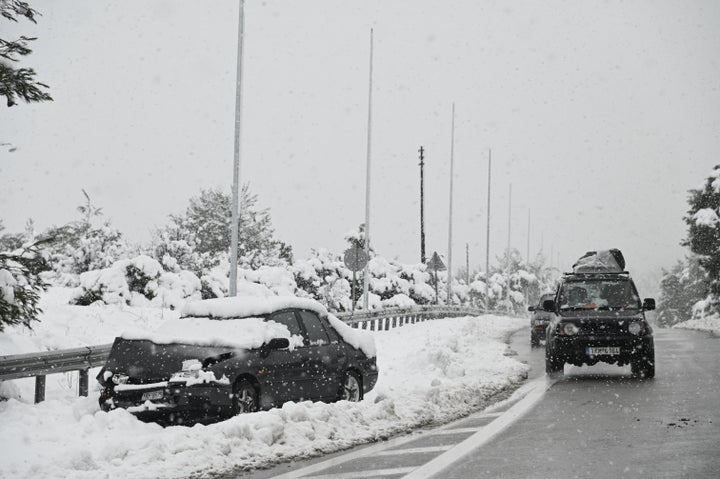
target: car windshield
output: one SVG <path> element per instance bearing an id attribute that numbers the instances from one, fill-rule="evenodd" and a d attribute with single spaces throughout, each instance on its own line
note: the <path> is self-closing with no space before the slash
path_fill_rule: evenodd
<path id="1" fill-rule="evenodd" d="M 640 309 L 640 301 L 631 283 L 626 280 L 590 280 L 588 281 L 574 281 L 563 284 L 560 291 L 559 304 L 560 310 L 575 310 L 586 309 L 609 310 Z"/>

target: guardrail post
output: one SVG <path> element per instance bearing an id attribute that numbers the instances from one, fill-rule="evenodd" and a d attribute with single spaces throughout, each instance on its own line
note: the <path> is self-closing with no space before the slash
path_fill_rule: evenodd
<path id="1" fill-rule="evenodd" d="M 40 402 L 44 401 L 45 397 L 46 375 L 37 375 L 35 382 L 35 396 L 34 401 L 36 404 Z"/>
<path id="2" fill-rule="evenodd" d="M 87 397 L 89 388 L 89 378 L 88 369 L 79 370 L 79 395 Z"/>

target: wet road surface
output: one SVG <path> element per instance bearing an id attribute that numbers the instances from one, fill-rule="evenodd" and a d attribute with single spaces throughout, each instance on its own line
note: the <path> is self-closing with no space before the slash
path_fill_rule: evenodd
<path id="1" fill-rule="evenodd" d="M 282 464 L 271 469 L 225 476 L 246 479 L 302 477 L 320 479 L 425 477 L 454 478 L 684 478 L 719 478 L 720 472 L 720 338 L 707 333 L 679 330 L 656 330 L 656 379 L 640 380 L 631 377 L 630 368 L 601 364 L 591 367 L 566 366 L 564 375 L 548 380 L 544 372 L 544 348 L 530 348 L 528 331 L 521 331 L 512 337 L 511 347 L 531 368 L 528 380 L 526 397 L 518 393 L 517 398 L 436 429 L 421 431 L 378 444 L 368 445 L 318 458 Z"/>

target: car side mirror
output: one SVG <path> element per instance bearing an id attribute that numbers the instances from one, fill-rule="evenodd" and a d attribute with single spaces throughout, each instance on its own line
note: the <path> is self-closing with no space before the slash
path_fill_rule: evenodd
<path id="1" fill-rule="evenodd" d="M 645 298 L 643 301 L 643 310 L 649 311 L 657 309 L 656 308 L 655 300 L 652 298 Z"/>
<path id="2" fill-rule="evenodd" d="M 533 306 L 529 306 L 527 310 L 530 312 L 533 312 L 537 309 Z"/>
<path id="3" fill-rule="evenodd" d="M 290 344 L 289 339 L 285 338 L 273 338 L 266 344 L 266 348 L 271 350 L 278 349 L 283 349 L 288 348 Z"/>
<path id="4" fill-rule="evenodd" d="M 543 301 L 543 310 L 546 311 L 554 311 L 555 309 L 555 301 L 550 299 L 551 300 L 547 300 Z"/>

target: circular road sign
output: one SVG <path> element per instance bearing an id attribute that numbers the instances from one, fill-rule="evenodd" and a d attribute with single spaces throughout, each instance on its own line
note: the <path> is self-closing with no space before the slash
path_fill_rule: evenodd
<path id="1" fill-rule="evenodd" d="M 344 251 L 344 263 L 350 270 L 355 272 L 363 269 L 367 263 L 369 258 L 363 249 L 356 246 L 354 246 Z"/>

